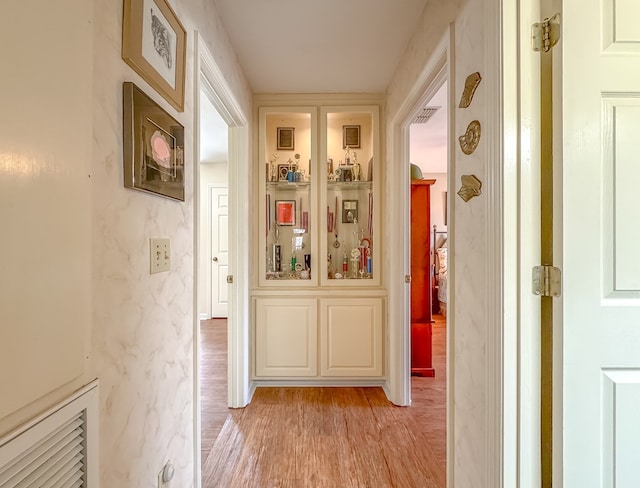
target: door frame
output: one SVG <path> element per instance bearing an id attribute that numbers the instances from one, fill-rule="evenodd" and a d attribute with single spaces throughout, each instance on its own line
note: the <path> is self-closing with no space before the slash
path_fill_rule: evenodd
<path id="1" fill-rule="evenodd" d="M 502 31 L 503 27 L 502 0 L 487 0 L 485 5 L 484 32 L 485 57 L 483 79 L 486 104 L 483 138 L 488 164 L 483 193 L 486 216 L 486 250 L 487 290 L 492 290 L 487 296 L 486 314 L 482 319 L 486 327 L 484 332 L 486 359 L 483 377 L 486 385 L 484 425 L 484 457 L 483 472 L 478 472 L 483 487 L 503 487 L 504 432 L 503 415 L 505 407 L 503 390 L 504 358 L 504 330 L 507 323 L 512 321 L 505 308 L 505 248 L 512 249 L 518 243 L 510 239 L 514 234 L 513 223 L 504 219 L 505 197 L 504 140 Z M 455 251 L 455 216 L 453 199 L 456 194 L 455 151 L 455 26 L 451 24 L 419 75 L 388 127 L 388 155 L 399 165 L 387 174 L 386 194 L 403 196 L 385 203 L 391 215 L 403 215 L 403 219 L 387 220 L 390 248 L 404 250 L 399 253 L 389 253 L 385 270 L 388 278 L 389 294 L 388 316 L 397 318 L 387 323 L 401 323 L 398 327 L 389 327 L 389 379 L 385 389 L 391 401 L 399 405 L 410 405 L 411 382 L 410 373 L 410 288 L 403 280 L 403 275 L 410 275 L 409 202 L 409 164 L 399 164 L 408 160 L 409 150 L 408 125 L 417 105 L 434 84 L 443 68 L 449 81 L 449 102 L 448 229 L 448 243 L 450 255 Z M 457 483 L 453 476 L 462 468 L 456 465 L 455 431 L 457 420 L 454 416 L 456 374 L 453 354 L 456 348 L 455 297 L 450 296 L 447 305 L 447 486 L 452 487 Z M 456 274 L 453 259 L 449 266 L 449 289 L 454 290 Z M 510 199 L 518 195 L 509 193 Z"/>
<path id="2" fill-rule="evenodd" d="M 245 407 L 250 401 L 249 358 L 249 259 L 250 208 L 246 203 L 249 199 L 249 188 L 243 175 L 250 174 L 250 143 L 248 119 L 203 40 L 196 29 L 194 36 L 195 61 L 194 66 L 194 123 L 193 127 L 194 159 L 199 161 L 199 134 L 200 118 L 199 93 L 206 84 L 207 93 L 213 98 L 214 105 L 229 127 L 228 163 L 229 201 L 229 272 L 234 278 L 229 291 L 229 306 L 227 324 L 228 365 L 227 369 L 228 403 L 229 408 Z M 201 414 L 199 376 L 200 360 L 200 323 L 198 307 L 198 275 L 202 265 L 198 258 L 200 251 L 199 205 L 200 199 L 200 186 L 199 164 L 194 164 L 193 176 L 194 244 L 193 255 L 194 259 L 193 332 L 194 382 L 193 386 L 194 420 L 194 474 L 195 486 L 201 486 Z"/>
<path id="3" fill-rule="evenodd" d="M 454 91 L 451 86 L 454 79 L 454 26 L 450 25 L 444 36 L 438 44 L 389 126 L 389 153 L 394 161 L 401 162 L 387 173 L 387 194 L 403 196 L 386 203 L 390 215 L 402 215 L 404 218 L 387 221 L 390 229 L 387 235 L 396 236 L 389 248 L 404 249 L 403 253 L 388 253 L 386 275 L 393 278 L 389 281 L 389 304 L 388 317 L 401 317 L 400 321 L 388 321 L 388 323 L 400 323 L 398 327 L 389 327 L 389 381 L 385 388 L 389 399 L 397 405 L 407 406 L 411 405 L 411 352 L 410 284 L 401 281 L 404 275 L 410 275 L 410 165 L 403 162 L 409 162 L 410 150 L 410 125 L 416 114 L 435 94 L 445 81 L 449 82 L 448 93 L 448 172 L 452 171 L 454 120 L 452 107 Z M 454 318 L 448 311 L 453 309 L 451 296 L 447 304 L 446 356 L 447 368 L 446 402 L 447 406 L 447 486 L 453 486 L 452 464 L 453 454 L 453 430 L 452 415 L 454 377 L 451 358 L 453 347 Z M 448 231 L 448 247 L 451 256 L 455 247 L 454 216 L 447 201 Z M 449 174 L 447 190 L 448 200 L 453 193 L 453 179 Z M 449 263 L 449 289 L 452 289 L 453 263 Z M 404 270 L 401 276 L 398 270 Z"/>

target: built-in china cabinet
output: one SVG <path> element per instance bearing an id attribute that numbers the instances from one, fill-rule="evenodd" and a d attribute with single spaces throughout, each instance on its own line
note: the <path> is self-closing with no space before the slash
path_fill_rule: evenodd
<path id="1" fill-rule="evenodd" d="M 273 100 L 255 107 L 258 125 L 256 170 L 258 174 L 257 264 L 253 290 L 252 371 L 253 380 L 288 380 L 322 384 L 365 381 L 384 378 L 383 352 L 385 291 L 381 286 L 380 191 L 381 174 L 380 107 L 379 103 L 331 103 L 325 98 L 319 100 L 307 99 L 305 104 L 286 102 L 277 106 Z"/>

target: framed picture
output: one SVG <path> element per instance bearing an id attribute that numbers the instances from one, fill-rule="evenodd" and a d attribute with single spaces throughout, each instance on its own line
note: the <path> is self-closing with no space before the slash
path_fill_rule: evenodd
<path id="1" fill-rule="evenodd" d="M 295 172 L 295 167 L 288 164 L 278 164 L 277 167 L 278 180 L 281 181 L 288 181 L 288 174 L 290 170 Z"/>
<path id="2" fill-rule="evenodd" d="M 182 112 L 184 107 L 186 31 L 169 5 L 166 0 L 124 0 L 122 58 L 147 82 L 156 90 L 177 110 Z"/>
<path id="3" fill-rule="evenodd" d="M 355 223 L 358 219 L 358 200 L 342 200 L 342 223 Z"/>
<path id="4" fill-rule="evenodd" d="M 296 204 L 295 200 L 275 200 L 275 215 L 276 223 L 280 225 L 289 226 L 294 226 L 296 222 Z"/>
<path id="5" fill-rule="evenodd" d="M 360 125 L 343 125 L 343 148 L 361 148 L 360 135 Z"/>
<path id="6" fill-rule="evenodd" d="M 295 150 L 295 128 L 289 127 L 277 127 L 277 150 Z"/>
<path id="7" fill-rule="evenodd" d="M 184 127 L 155 102 L 131 82 L 123 82 L 124 151 L 124 187 L 156 194 L 181 201 L 185 201 L 184 178 Z"/>

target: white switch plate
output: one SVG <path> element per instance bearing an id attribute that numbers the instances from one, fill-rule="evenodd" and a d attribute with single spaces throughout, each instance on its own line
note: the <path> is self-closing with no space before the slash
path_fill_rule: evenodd
<path id="1" fill-rule="evenodd" d="M 150 273 L 152 274 L 171 270 L 170 269 L 170 238 L 150 238 Z"/>

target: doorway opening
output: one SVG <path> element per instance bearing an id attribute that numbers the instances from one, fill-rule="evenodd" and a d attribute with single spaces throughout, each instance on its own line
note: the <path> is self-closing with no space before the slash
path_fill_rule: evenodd
<path id="1" fill-rule="evenodd" d="M 212 56 L 196 32 L 194 36 L 195 49 L 198 54 L 195 68 L 194 127 L 194 264 L 194 321 L 193 325 L 194 385 L 194 478 L 198 487 L 201 480 L 201 467 L 222 424 L 229 414 L 227 408 L 244 407 L 250 400 L 250 385 L 248 367 L 249 331 L 249 297 L 248 264 L 249 208 L 244 204 L 248 199 L 249 149 L 250 151 L 247 111 L 242 108 Z M 211 407 L 207 400 L 214 400 L 220 418 L 210 420 Z M 201 319 L 206 319 L 206 324 L 212 331 L 201 330 Z M 214 426 L 203 436 L 204 426 L 212 422 Z"/>
<path id="2" fill-rule="evenodd" d="M 229 270 L 228 262 L 229 254 L 228 217 L 229 212 L 228 137 L 229 127 L 216 108 L 207 84 L 203 82 L 199 96 L 199 139 L 200 143 L 199 168 L 199 236 L 198 308 L 200 323 L 200 364 L 199 371 L 201 420 L 200 424 L 201 446 L 201 466 L 205 465 L 212 447 L 228 415 L 227 348 L 228 287 L 226 280 Z"/>
<path id="3" fill-rule="evenodd" d="M 410 213 L 411 253 L 411 407 L 422 433 L 434 452 L 441 475 L 445 477 L 447 425 L 447 354 L 446 327 L 448 247 L 447 215 L 448 161 L 448 83 L 443 79 L 436 82 L 425 93 L 426 102 L 421 104 L 409 127 L 409 154 L 411 181 L 411 209 Z"/>

